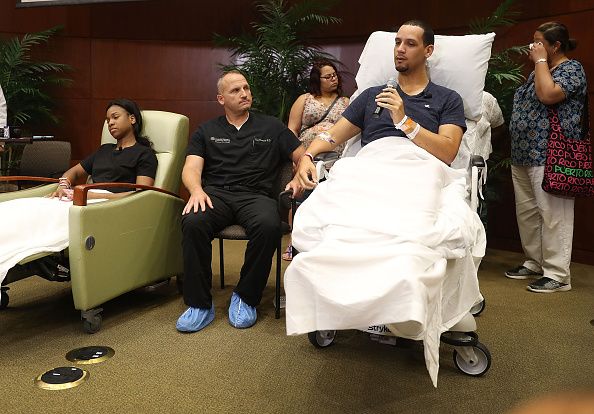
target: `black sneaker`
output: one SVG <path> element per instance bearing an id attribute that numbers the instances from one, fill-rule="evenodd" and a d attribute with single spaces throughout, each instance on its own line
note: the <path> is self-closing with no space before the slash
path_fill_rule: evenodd
<path id="1" fill-rule="evenodd" d="M 569 284 L 562 283 L 547 277 L 541 277 L 541 278 L 528 285 L 527 288 L 530 291 L 540 293 L 551 293 L 561 291 L 567 291 L 571 290 L 571 285 Z"/>
<path id="2" fill-rule="evenodd" d="M 512 279 L 520 279 L 535 278 L 543 275 L 543 272 L 537 272 L 533 271 L 522 265 L 518 266 L 505 272 L 505 276 Z"/>

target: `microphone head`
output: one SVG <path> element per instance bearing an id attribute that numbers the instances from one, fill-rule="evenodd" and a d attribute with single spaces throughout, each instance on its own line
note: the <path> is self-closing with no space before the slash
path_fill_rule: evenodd
<path id="1" fill-rule="evenodd" d="M 388 87 L 395 88 L 397 85 L 397 81 L 395 77 L 390 77 L 387 82 L 386 86 Z"/>

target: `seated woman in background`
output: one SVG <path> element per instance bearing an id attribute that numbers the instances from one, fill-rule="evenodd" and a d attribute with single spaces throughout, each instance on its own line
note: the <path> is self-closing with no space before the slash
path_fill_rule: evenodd
<path id="1" fill-rule="evenodd" d="M 42 252 L 59 252 L 66 248 L 69 240 L 68 215 L 73 193 L 71 185 L 84 182 L 90 174 L 94 182 L 120 182 L 153 185 L 157 167 L 157 160 L 149 139 L 141 135 L 143 125 L 142 116 L 136 103 L 126 99 L 119 99 L 110 102 L 107 107 L 106 118 L 110 134 L 116 139 L 117 144 L 104 144 L 95 152 L 78 164 L 67 171 L 60 180 L 58 190 L 45 197 L 35 197 L 14 199 L 0 203 L 0 217 L 10 217 L 3 224 L 3 236 L 0 240 L 0 283 L 4 279 L 8 271 L 23 259 L 34 254 Z M 133 192 L 125 189 L 113 189 L 114 193 L 103 190 L 90 190 L 88 196 L 92 203 L 107 199 L 120 198 Z"/>
<path id="2" fill-rule="evenodd" d="M 288 123 L 288 127 L 300 140 L 306 149 L 309 146 L 318 133 L 330 129 L 340 118 L 342 113 L 349 104 L 349 98 L 342 96 L 342 81 L 339 73 L 334 63 L 326 60 L 314 62 L 310 73 L 309 84 L 309 92 L 298 97 L 291 109 Z M 283 259 L 288 261 L 292 260 L 292 247 L 290 243 L 283 255 Z M 343 143 L 334 150 L 340 154 L 344 148 Z"/>

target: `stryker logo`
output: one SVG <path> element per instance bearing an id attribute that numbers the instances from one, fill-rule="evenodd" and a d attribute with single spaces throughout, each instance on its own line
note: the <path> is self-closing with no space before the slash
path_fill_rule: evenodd
<path id="1" fill-rule="evenodd" d="M 392 332 L 384 325 L 377 325 L 373 326 L 369 326 L 367 330 L 369 332 L 376 332 L 383 333 Z"/>
<path id="2" fill-rule="evenodd" d="M 228 138 L 224 138 L 210 137 L 210 140 L 216 144 L 228 144 L 230 143 L 230 139 Z"/>

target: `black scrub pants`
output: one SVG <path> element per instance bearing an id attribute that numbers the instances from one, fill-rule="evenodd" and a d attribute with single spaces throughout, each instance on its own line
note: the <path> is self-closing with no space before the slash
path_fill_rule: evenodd
<path id="1" fill-rule="evenodd" d="M 206 207 L 206 211 L 190 212 L 182 217 L 182 229 L 183 237 L 182 244 L 184 263 L 184 282 L 183 289 L 185 305 L 196 308 L 210 308 L 212 303 L 211 289 L 212 285 L 212 243 L 215 233 L 232 224 L 239 224 L 245 228 L 249 240 L 247 246 L 239 282 L 234 290 L 244 302 L 254 307 L 259 304 L 270 273 L 273 255 L 281 235 L 280 217 L 278 213 L 276 201 L 267 196 L 235 188 L 224 188 L 208 186 L 203 190 L 209 195 L 214 208 Z"/>

